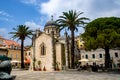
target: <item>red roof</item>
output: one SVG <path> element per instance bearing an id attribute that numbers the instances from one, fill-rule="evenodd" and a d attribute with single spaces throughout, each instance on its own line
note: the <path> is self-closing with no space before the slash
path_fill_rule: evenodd
<path id="1" fill-rule="evenodd" d="M 3 41 L 7 48 L 10 48 L 11 45 L 15 45 L 13 46 L 18 47 L 20 48 L 20 44 L 16 42 L 13 40 L 4 39 Z"/>
<path id="2" fill-rule="evenodd" d="M 13 40 L 6 39 L 1 36 L 0 35 L 0 40 L 2 40 L 1 44 L 0 42 L 0 47 L 13 48 L 15 48 L 20 49 L 20 47 L 21 49 L 20 44 Z"/>

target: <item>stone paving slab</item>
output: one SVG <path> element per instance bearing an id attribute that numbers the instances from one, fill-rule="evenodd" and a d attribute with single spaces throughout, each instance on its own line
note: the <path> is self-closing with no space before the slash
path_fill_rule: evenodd
<path id="1" fill-rule="evenodd" d="M 120 74 L 107 73 L 101 72 L 102 73 L 96 72 L 87 72 L 73 71 L 57 71 L 59 72 L 53 71 L 54 72 L 47 71 L 43 72 L 45 71 L 33 71 L 21 70 L 23 71 L 19 70 L 13 70 L 11 74 L 11 75 L 15 75 L 16 77 L 16 79 L 14 80 L 120 80 Z"/>

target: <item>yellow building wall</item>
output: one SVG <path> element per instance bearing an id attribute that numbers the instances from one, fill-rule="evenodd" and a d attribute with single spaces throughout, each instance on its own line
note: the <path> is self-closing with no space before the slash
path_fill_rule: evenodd
<path id="1" fill-rule="evenodd" d="M 20 50 L 16 50 L 8 49 L 8 57 L 11 57 L 13 59 L 11 60 L 16 60 L 21 61 L 21 51 Z"/>

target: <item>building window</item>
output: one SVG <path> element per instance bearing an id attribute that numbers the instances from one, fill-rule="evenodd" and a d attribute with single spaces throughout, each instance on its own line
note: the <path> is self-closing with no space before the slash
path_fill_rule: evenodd
<path id="1" fill-rule="evenodd" d="M 18 58 L 18 54 L 16 54 L 16 58 Z"/>
<path id="2" fill-rule="evenodd" d="M 48 32 L 49 34 L 49 30 L 48 28 Z"/>
<path id="3" fill-rule="evenodd" d="M 16 46 L 17 51 L 18 49 L 18 47 Z"/>
<path id="4" fill-rule="evenodd" d="M 10 54 L 10 57 L 13 58 L 13 54 Z"/>
<path id="5" fill-rule="evenodd" d="M 100 52 L 99 57 L 100 58 L 102 58 L 102 54 Z"/>
<path id="6" fill-rule="evenodd" d="M 92 58 L 95 58 L 95 54 L 92 54 Z"/>
<path id="7" fill-rule="evenodd" d="M 31 54 L 31 52 L 29 52 L 29 57 Z"/>
<path id="8" fill-rule="evenodd" d="M 14 45 L 11 45 L 11 49 L 14 49 Z"/>
<path id="9" fill-rule="evenodd" d="M 44 43 L 42 43 L 40 47 L 40 53 L 41 55 L 45 55 L 46 53 L 46 48 Z"/>
<path id="10" fill-rule="evenodd" d="M 118 57 L 118 53 L 116 51 L 115 53 L 115 57 Z"/>
<path id="11" fill-rule="evenodd" d="M 88 59 L 88 55 L 87 54 L 85 55 L 86 59 Z"/>

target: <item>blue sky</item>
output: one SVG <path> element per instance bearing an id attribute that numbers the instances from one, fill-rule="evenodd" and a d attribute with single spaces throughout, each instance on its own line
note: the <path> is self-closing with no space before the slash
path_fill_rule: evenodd
<path id="1" fill-rule="evenodd" d="M 14 31 L 12 29 L 18 25 L 23 24 L 24 24 L 30 27 L 30 29 L 36 29 L 40 28 L 40 30 L 43 30 L 45 23 L 51 19 L 51 15 L 53 15 L 55 21 L 58 17 L 58 16 L 62 15 L 62 12 L 65 11 L 71 10 L 71 9 L 83 12 L 85 13 L 80 16 L 82 17 L 84 16 L 90 18 L 92 20 L 93 20 L 100 17 L 109 17 L 111 16 L 120 17 L 120 0 L 0 0 L 0 36 L 4 36 L 2 37 L 9 39 L 11 38 L 11 35 L 7 33 Z M 78 32 L 75 34 L 78 34 L 84 32 L 84 31 L 81 27 Z M 25 46 L 26 45 L 31 43 L 31 41 L 27 39 L 25 42 Z"/>

